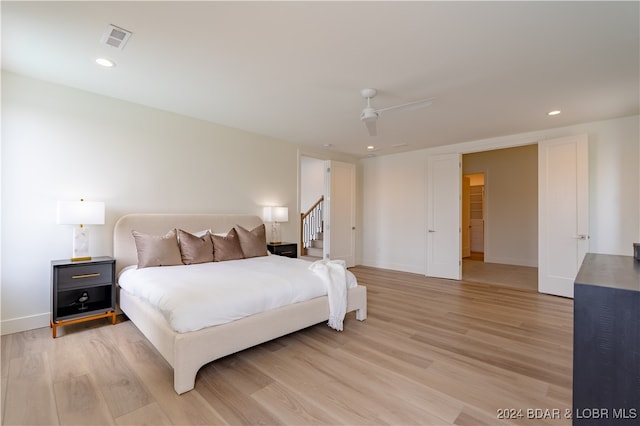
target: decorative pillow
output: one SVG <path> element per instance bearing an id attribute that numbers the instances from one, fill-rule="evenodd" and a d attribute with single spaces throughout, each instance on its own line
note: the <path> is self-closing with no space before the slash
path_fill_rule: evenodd
<path id="1" fill-rule="evenodd" d="M 235 229 L 231 229 L 225 237 L 213 234 L 211 236 L 213 243 L 213 249 L 214 261 L 220 261 L 241 259 L 244 258 L 237 233 Z"/>
<path id="2" fill-rule="evenodd" d="M 197 237 L 202 237 L 206 235 L 207 233 L 211 233 L 211 229 L 206 229 L 196 232 L 192 232 L 191 234 Z"/>
<path id="3" fill-rule="evenodd" d="M 174 229 L 163 236 L 149 235 L 133 230 L 132 232 L 136 245 L 138 260 L 138 268 L 142 268 L 154 266 L 163 266 L 182 265 L 182 260 L 176 236 L 176 230 Z"/>
<path id="4" fill-rule="evenodd" d="M 264 224 L 262 224 L 250 231 L 247 230 L 240 225 L 236 225 L 235 229 L 238 235 L 240 241 L 240 245 L 245 258 L 258 257 L 267 255 L 266 237 Z"/>
<path id="5" fill-rule="evenodd" d="M 180 229 L 177 229 L 178 240 L 182 261 L 185 265 L 209 262 L 213 262 L 213 243 L 209 231 L 205 232 L 203 236 L 196 236 Z"/>

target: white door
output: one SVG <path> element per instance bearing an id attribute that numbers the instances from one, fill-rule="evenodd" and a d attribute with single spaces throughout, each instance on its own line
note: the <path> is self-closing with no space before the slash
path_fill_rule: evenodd
<path id="1" fill-rule="evenodd" d="M 461 193 L 461 154 L 448 154 L 429 157 L 427 167 L 427 250 L 426 275 L 428 276 L 461 280 L 461 274 Z"/>
<path id="2" fill-rule="evenodd" d="M 325 259 L 340 259 L 345 261 L 347 267 L 355 266 L 355 182 L 356 176 L 354 164 L 332 161 L 325 161 L 326 168 L 325 189 L 325 223 L 324 246 L 323 250 Z"/>
<path id="3" fill-rule="evenodd" d="M 572 298 L 575 278 L 584 257 L 589 248 L 588 187 L 588 143 L 586 134 L 539 142 L 538 150 L 539 160 L 539 279 L 538 286 L 539 292 Z"/>

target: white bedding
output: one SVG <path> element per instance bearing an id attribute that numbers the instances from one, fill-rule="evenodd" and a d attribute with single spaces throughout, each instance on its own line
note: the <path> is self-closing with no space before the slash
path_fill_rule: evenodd
<path id="1" fill-rule="evenodd" d="M 309 269 L 310 262 L 300 259 L 272 255 L 247 259 L 189 265 L 154 267 L 138 269 L 135 265 L 125 268 L 119 276 L 119 284 L 122 289 L 145 300 L 160 311 L 174 330 L 183 333 L 229 322 L 264 311 L 326 295 L 327 291 L 326 285 L 320 276 Z M 357 287 L 355 276 L 347 270 L 347 288 Z"/>

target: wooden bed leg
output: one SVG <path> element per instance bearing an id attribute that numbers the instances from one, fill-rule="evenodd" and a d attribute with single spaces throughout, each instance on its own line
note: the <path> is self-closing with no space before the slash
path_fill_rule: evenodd
<path id="1" fill-rule="evenodd" d="M 360 321 L 362 321 L 366 320 L 367 314 L 366 308 L 360 308 L 362 309 L 357 309 L 355 313 L 356 315 L 356 319 Z"/>

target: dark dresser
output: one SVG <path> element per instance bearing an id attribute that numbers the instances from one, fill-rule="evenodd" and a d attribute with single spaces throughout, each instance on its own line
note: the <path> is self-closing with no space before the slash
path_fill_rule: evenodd
<path id="1" fill-rule="evenodd" d="M 573 411 L 573 425 L 640 425 L 640 262 L 629 256 L 590 254 L 586 255 L 575 281 L 574 296 Z"/>

